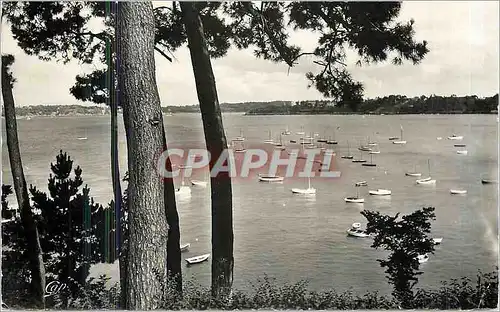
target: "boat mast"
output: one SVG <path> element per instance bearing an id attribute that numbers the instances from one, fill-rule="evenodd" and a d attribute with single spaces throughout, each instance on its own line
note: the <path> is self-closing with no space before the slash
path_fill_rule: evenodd
<path id="1" fill-rule="evenodd" d="M 347 141 L 348 149 L 348 156 L 352 156 L 350 154 L 350 146 L 349 141 Z"/>
<path id="2" fill-rule="evenodd" d="M 400 130 L 401 135 L 401 139 L 399 140 L 403 140 L 403 129 L 402 124 Z"/>
<path id="3" fill-rule="evenodd" d="M 310 176 L 308 176 L 308 189 L 311 189 Z"/>

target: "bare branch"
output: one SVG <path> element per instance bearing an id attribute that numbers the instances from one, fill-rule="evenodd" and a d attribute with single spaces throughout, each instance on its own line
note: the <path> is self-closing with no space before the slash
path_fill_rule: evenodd
<path id="1" fill-rule="evenodd" d="M 162 50 L 155 46 L 155 50 L 159 53 L 169 61 L 172 62 L 172 58 L 170 57 L 162 51 Z"/>

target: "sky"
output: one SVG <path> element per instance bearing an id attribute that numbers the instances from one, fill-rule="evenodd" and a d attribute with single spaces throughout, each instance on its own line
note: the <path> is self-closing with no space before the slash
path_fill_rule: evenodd
<path id="1" fill-rule="evenodd" d="M 404 21 L 415 19 L 416 40 L 427 40 L 430 51 L 418 66 L 408 63 L 398 66 L 387 63 L 359 67 L 355 65 L 355 60 L 347 65 L 356 80 L 361 81 L 365 87 L 365 99 L 394 94 L 410 96 L 431 95 L 464 95 L 491 96 L 498 93 L 499 77 L 499 1 L 421 1 L 403 2 L 399 20 Z M 310 59 L 304 59 L 288 73 L 288 66 L 255 58 L 250 50 L 230 50 L 225 58 L 212 60 L 220 103 L 237 102 L 285 100 L 293 101 L 325 99 L 313 88 L 308 89 L 305 73 L 317 69 Z M 68 91 L 75 81 L 75 75 L 90 71 L 75 62 L 66 64 L 42 61 L 35 56 L 28 56 L 18 47 L 6 23 L 1 28 L 1 52 L 13 54 L 17 60 L 12 68 L 17 81 L 13 90 L 17 106 L 61 104 L 89 104 L 74 99 Z M 171 63 L 158 54 L 156 56 L 157 82 L 162 105 L 190 105 L 198 103 L 189 51 L 184 47 L 174 53 L 176 59 Z M 293 33 L 291 40 L 308 50 L 314 48 L 316 36 L 308 32 Z"/>

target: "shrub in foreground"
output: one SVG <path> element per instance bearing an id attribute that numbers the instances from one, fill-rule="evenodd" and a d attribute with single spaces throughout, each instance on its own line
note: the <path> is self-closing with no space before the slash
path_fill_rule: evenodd
<path id="1" fill-rule="evenodd" d="M 343 310 L 366 309 L 397 309 L 401 308 L 397 300 L 390 296 L 379 295 L 376 291 L 359 296 L 349 291 L 344 292 L 328 291 L 320 292 L 308 291 L 305 281 L 294 284 L 278 285 L 274 280 L 265 277 L 253 284 L 252 291 L 244 292 L 235 290 L 229 299 L 225 298 L 212 298 L 210 289 L 189 282 L 185 283 L 182 298 L 174 296 L 172 292 L 168 292 L 165 286 L 165 296 L 163 309 L 174 310 L 203 310 L 214 309 L 229 310 L 252 309 L 274 309 L 329 310 L 334 309 Z M 456 279 L 446 282 L 439 288 L 432 290 L 419 288 L 415 290 L 415 295 L 409 303 L 412 309 L 460 309 L 497 308 L 498 300 L 498 272 L 484 274 L 480 272 L 474 282 L 467 278 Z M 91 280 L 78 292 L 78 296 L 67 301 L 57 296 L 50 299 L 48 308 L 63 309 L 118 309 L 119 287 L 106 288 L 105 283 L 107 278 L 103 276 L 98 279 Z M 30 308 L 29 301 L 10 293 L 8 298 L 4 296 L 3 301 L 12 308 Z M 62 303 L 68 302 L 68 306 Z"/>

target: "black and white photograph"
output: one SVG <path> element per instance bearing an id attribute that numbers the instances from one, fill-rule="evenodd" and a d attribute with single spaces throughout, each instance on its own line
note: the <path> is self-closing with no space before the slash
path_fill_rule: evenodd
<path id="1" fill-rule="evenodd" d="M 499 220 L 499 1 L 127 1 L 1 1 L 0 53 L 1 57 L 1 310 L 29 310 L 498 310 Z"/>

